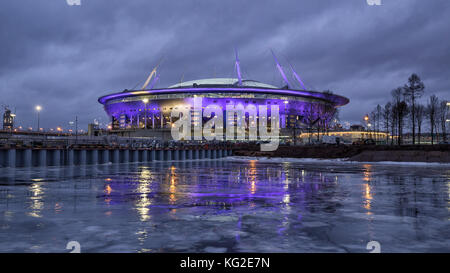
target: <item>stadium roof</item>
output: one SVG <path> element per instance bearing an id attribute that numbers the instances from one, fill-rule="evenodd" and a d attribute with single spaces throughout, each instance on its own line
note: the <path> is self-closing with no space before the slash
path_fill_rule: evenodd
<path id="1" fill-rule="evenodd" d="M 169 88 L 191 87 L 195 84 L 200 86 L 201 85 L 216 85 L 218 86 L 223 85 L 230 86 L 234 85 L 238 85 L 238 79 L 236 78 L 211 78 L 207 79 L 201 79 L 182 82 L 174 85 L 169 86 L 168 89 Z M 251 80 L 242 80 L 242 86 L 247 87 L 270 88 L 276 89 L 277 87 L 269 84 L 261 83 L 257 81 Z"/>

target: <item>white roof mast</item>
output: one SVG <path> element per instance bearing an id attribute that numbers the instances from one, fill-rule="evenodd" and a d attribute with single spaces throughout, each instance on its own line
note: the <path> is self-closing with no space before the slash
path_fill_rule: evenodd
<path id="1" fill-rule="evenodd" d="M 161 63 L 162 62 L 162 58 L 161 58 L 157 65 L 154 68 L 151 72 L 147 79 L 142 87 L 142 91 L 143 89 L 144 91 L 149 84 L 151 80 L 156 73 L 158 67 Z M 159 77 L 156 77 L 151 86 L 152 88 L 155 82 Z"/>
<path id="2" fill-rule="evenodd" d="M 286 84 L 287 84 L 288 88 L 292 87 L 291 86 L 283 70 L 283 69 L 279 63 L 277 58 L 276 58 L 275 54 L 271 48 L 271 51 L 274 58 L 278 69 L 282 77 Z"/>
<path id="3" fill-rule="evenodd" d="M 237 49 L 235 47 L 235 61 L 236 71 L 238 79 L 238 85 L 241 86 L 242 86 L 242 80 L 240 66 L 240 62 L 239 62 Z"/>
<path id="4" fill-rule="evenodd" d="M 288 62 L 290 66 L 292 72 L 294 76 L 300 84 L 302 86 L 303 90 L 306 90 L 306 88 L 303 82 L 300 77 L 296 72 L 290 62 Z"/>

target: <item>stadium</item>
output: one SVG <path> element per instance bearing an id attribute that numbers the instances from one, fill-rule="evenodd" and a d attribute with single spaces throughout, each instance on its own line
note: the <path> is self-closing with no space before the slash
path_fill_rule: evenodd
<path id="1" fill-rule="evenodd" d="M 281 131 L 286 135 L 292 135 L 288 131 L 303 128 L 309 128 L 320 123 L 327 123 L 332 119 L 337 108 L 350 102 L 347 98 L 332 93 L 307 90 L 297 73 L 291 68 L 294 77 L 303 88 L 299 89 L 294 89 L 286 76 L 285 72 L 274 55 L 277 67 L 286 85 L 280 87 L 248 79 L 242 79 L 240 71 L 239 61 L 236 56 L 236 78 L 215 78 L 186 81 L 164 88 L 152 88 L 158 78 L 155 67 L 142 88 L 138 90 L 128 90 L 103 96 L 98 99 L 99 103 L 103 104 L 107 114 L 111 119 L 111 131 L 123 131 L 132 132 L 136 136 L 154 136 L 153 132 L 165 130 L 169 131 L 176 118 L 171 118 L 171 111 L 180 108 L 189 109 L 194 123 L 202 119 L 203 123 L 208 120 L 199 111 L 195 111 L 193 103 L 194 98 L 202 98 L 203 107 L 210 104 L 219 105 L 223 110 L 230 104 L 236 106 L 242 105 L 245 109 L 249 106 L 267 105 L 269 110 L 271 105 L 279 105 L 279 124 Z M 246 126 L 254 118 L 258 119 L 259 112 L 256 117 L 252 117 L 250 112 L 245 112 L 245 118 Z M 228 120 L 225 124 L 232 124 Z"/>

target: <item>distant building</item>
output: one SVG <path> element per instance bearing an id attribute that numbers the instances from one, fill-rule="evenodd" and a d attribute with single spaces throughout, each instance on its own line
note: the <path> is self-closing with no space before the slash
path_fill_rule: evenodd
<path id="1" fill-rule="evenodd" d="M 323 136 L 332 136 L 339 137 L 345 143 L 352 143 L 360 140 L 371 139 L 375 140 L 378 143 L 384 143 L 390 139 L 390 134 L 385 132 L 381 132 L 361 130 L 356 130 L 357 127 L 355 127 L 355 130 L 345 131 L 347 130 L 337 131 L 330 131 L 325 133 L 321 132 L 318 134 L 317 132 L 307 133 L 301 133 L 300 136 L 301 142 L 305 144 L 309 143 L 309 141 L 314 142 L 316 141 L 319 135 L 319 140 L 322 140 Z"/>
<path id="2" fill-rule="evenodd" d="M 363 131 L 365 130 L 364 126 L 360 125 L 351 125 L 350 128 L 351 131 Z"/>
<path id="3" fill-rule="evenodd" d="M 7 108 L 5 108 L 5 111 L 3 117 L 3 130 L 12 130 L 14 126 L 14 119 L 15 115 Z"/>
<path id="4" fill-rule="evenodd" d="M 101 136 L 103 134 L 103 130 L 100 129 L 98 124 L 88 124 L 88 136 Z"/>

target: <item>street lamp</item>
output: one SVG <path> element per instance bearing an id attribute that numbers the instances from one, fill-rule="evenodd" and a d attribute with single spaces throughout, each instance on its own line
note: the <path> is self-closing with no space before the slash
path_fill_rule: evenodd
<path id="1" fill-rule="evenodd" d="M 38 133 L 40 130 L 40 112 L 42 109 L 43 108 L 39 105 L 38 104 L 35 108 L 37 112 L 38 124 L 37 122 Z"/>
<path id="2" fill-rule="evenodd" d="M 145 98 L 141 101 L 143 102 L 145 107 L 144 106 L 145 118 L 145 129 L 147 129 L 147 104 L 149 101 L 149 99 L 147 98 Z"/>
<path id="3" fill-rule="evenodd" d="M 367 114 L 366 114 L 363 119 L 364 119 L 364 123 L 365 122 L 367 127 L 369 127 L 369 125 L 368 125 L 370 121 L 369 115 Z"/>

